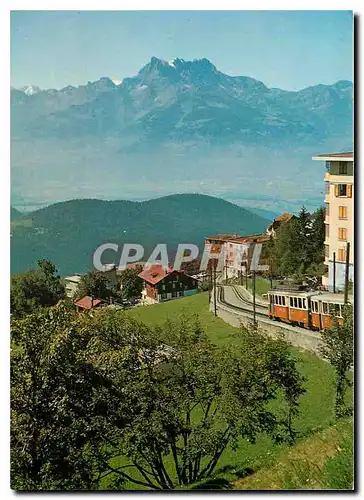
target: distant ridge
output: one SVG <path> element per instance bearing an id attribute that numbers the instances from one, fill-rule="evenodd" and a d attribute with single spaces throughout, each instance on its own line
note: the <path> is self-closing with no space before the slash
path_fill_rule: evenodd
<path id="1" fill-rule="evenodd" d="M 63 275 L 75 272 L 83 272 L 91 268 L 93 252 L 100 244 L 111 242 L 119 244 L 126 243 L 139 243 L 145 246 L 146 252 L 150 252 L 157 243 L 166 243 L 173 254 L 178 243 L 193 243 L 203 247 L 205 237 L 210 234 L 227 232 L 242 234 L 250 234 L 264 231 L 269 221 L 250 211 L 219 198 L 196 194 L 177 194 L 142 202 L 120 201 L 106 201 L 93 199 L 73 200 L 54 204 L 36 211 L 25 217 L 12 228 L 11 249 L 11 272 L 19 272 L 34 266 L 39 258 L 49 258 L 55 262 Z M 115 260 L 115 253 L 109 253 L 106 261 Z"/>

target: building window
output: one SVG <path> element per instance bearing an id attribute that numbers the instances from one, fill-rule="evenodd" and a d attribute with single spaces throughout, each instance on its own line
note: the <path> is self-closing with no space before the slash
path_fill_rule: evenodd
<path id="1" fill-rule="evenodd" d="M 329 238 L 329 225 L 327 224 L 325 224 L 325 237 L 328 238 Z"/>
<path id="2" fill-rule="evenodd" d="M 329 217 L 329 203 L 326 203 L 325 206 L 325 216 L 328 217 Z"/>
<path id="3" fill-rule="evenodd" d="M 325 164 L 327 173 L 328 172 L 330 172 L 331 163 L 330 161 L 326 161 Z"/>
<path id="4" fill-rule="evenodd" d="M 346 250 L 342 248 L 341 247 L 338 251 L 338 260 L 344 262 L 346 261 Z"/>
<path id="5" fill-rule="evenodd" d="M 325 181 L 325 194 L 329 194 L 330 192 L 330 183 L 327 181 Z"/>
<path id="6" fill-rule="evenodd" d="M 173 291 L 172 293 L 172 297 L 174 298 L 177 297 L 177 292 Z"/>
<path id="7" fill-rule="evenodd" d="M 325 255 L 325 257 L 329 257 L 329 245 L 324 245 Z"/>
<path id="8" fill-rule="evenodd" d="M 346 241 L 347 239 L 347 229 L 345 228 L 339 228 L 338 231 L 338 239 L 342 241 Z"/>
<path id="9" fill-rule="evenodd" d="M 167 287 L 163 284 L 162 286 L 162 290 L 165 290 L 166 288 Z"/>
<path id="10" fill-rule="evenodd" d="M 348 167 L 347 162 L 339 162 L 339 175 L 347 175 L 348 173 Z"/>
<path id="11" fill-rule="evenodd" d="M 347 207 L 345 206 L 339 206 L 339 219 L 345 219 L 349 218 L 347 216 Z"/>
<path id="12" fill-rule="evenodd" d="M 338 197 L 344 197 L 348 196 L 348 188 L 347 190 L 348 185 L 346 184 L 336 184 L 335 187 L 335 196 Z"/>
<path id="13" fill-rule="evenodd" d="M 176 283 L 174 281 L 172 284 L 173 289 L 177 288 L 176 287 Z"/>

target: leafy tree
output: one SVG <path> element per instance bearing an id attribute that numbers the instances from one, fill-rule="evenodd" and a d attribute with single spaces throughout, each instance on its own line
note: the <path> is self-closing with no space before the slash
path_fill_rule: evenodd
<path id="1" fill-rule="evenodd" d="M 276 237 L 271 239 L 266 246 L 265 251 L 265 258 L 271 262 L 273 273 L 279 276 L 291 276 L 297 283 L 301 283 L 305 276 L 320 276 L 325 273 L 324 258 L 324 246 L 323 244 L 325 236 L 324 221 L 324 209 L 320 208 L 311 216 L 307 211 L 303 206 L 298 216 L 280 227 L 276 233 Z"/>
<path id="2" fill-rule="evenodd" d="M 57 303 L 60 299 L 64 297 L 64 288 L 61 283 L 55 266 L 50 260 L 40 260 L 38 263 L 38 269 L 31 269 L 24 273 L 17 275 L 11 277 L 11 312 L 14 317 L 19 317 L 32 312 L 40 307 L 51 306 Z"/>
<path id="3" fill-rule="evenodd" d="M 303 391 L 302 382 L 287 344 L 280 340 L 273 340 L 253 331 L 241 331 L 241 347 L 219 349 L 211 343 L 196 318 L 184 318 L 152 329 L 131 319 L 117 311 L 102 311 L 92 317 L 77 314 L 62 305 L 30 315 L 12 323 L 12 487 L 20 489 L 97 489 L 107 481 L 109 489 L 122 489 L 127 481 L 150 489 L 169 490 L 208 478 L 213 473 L 225 448 L 236 445 L 240 438 L 253 442 L 261 432 L 269 433 L 275 441 L 295 438 L 292 419 L 298 410 L 298 398 Z M 270 403 L 281 396 L 283 401 L 278 409 Z"/>
<path id="4" fill-rule="evenodd" d="M 321 335 L 322 343 L 320 351 L 324 358 L 328 360 L 335 369 L 336 375 L 336 390 L 335 413 L 337 418 L 352 414 L 352 409 L 345 404 L 346 389 L 351 387 L 352 383 L 348 376 L 348 372 L 353 366 L 354 357 L 353 344 L 354 323 L 353 309 L 352 305 L 345 305 L 342 309 L 343 319 L 340 321 L 335 315 L 335 311 L 331 310 L 331 320 L 332 324 L 331 328 L 324 330 Z"/>
<path id="5" fill-rule="evenodd" d="M 143 282 L 141 278 L 140 279 L 138 275 L 141 271 L 143 267 L 139 266 L 134 269 L 126 268 L 120 275 L 122 287 L 122 293 L 123 297 L 127 299 L 138 298 L 140 297 L 142 292 L 143 286 Z"/>
<path id="6" fill-rule="evenodd" d="M 56 307 L 40 310 L 21 319 L 13 320 L 11 326 L 12 343 L 11 360 L 11 488 L 19 490 L 58 490 L 91 489 L 95 483 L 95 469 L 99 468 L 89 452 L 100 434 L 107 436 L 107 429 L 102 427 L 101 410 L 108 405 L 103 399 L 102 389 L 104 381 L 86 357 L 85 352 L 89 338 L 82 330 L 82 317 L 61 304 Z"/>
<path id="7" fill-rule="evenodd" d="M 104 272 L 96 271 L 91 271 L 86 274 L 82 276 L 78 286 L 76 294 L 79 299 L 87 295 L 88 296 L 96 297 L 100 299 L 106 300 L 112 297 L 117 297 L 119 293 L 117 285 L 113 283 L 109 276 L 107 276 Z"/>
<path id="8" fill-rule="evenodd" d="M 109 488 L 119 488 L 118 478 L 140 484 L 147 488 L 169 490 L 208 478 L 214 471 L 224 450 L 229 446 L 235 446 L 241 437 L 252 442 L 262 432 L 268 433 L 277 441 L 294 438 L 292 418 L 297 411 L 298 397 L 303 392 L 302 381 L 286 343 L 264 337 L 256 332 L 251 337 L 243 332 L 243 347 L 220 351 L 210 341 L 195 318 L 189 319 L 183 318 L 176 322 L 170 322 L 138 339 L 134 337 L 134 344 L 143 353 L 141 370 L 120 372 L 120 363 L 111 368 L 114 383 L 124 395 L 125 406 L 119 405 L 114 422 L 119 420 L 124 423 L 119 431 L 117 423 L 113 432 L 114 442 L 110 447 L 113 451 L 113 459 L 126 465 L 119 467 L 105 464 L 113 475 Z M 287 414 L 275 414 L 269 404 L 283 393 Z M 171 459 L 173 464 L 173 470 L 166 465 Z M 124 426 L 126 414 L 128 423 Z M 108 338 L 105 334 L 99 337 Z"/>

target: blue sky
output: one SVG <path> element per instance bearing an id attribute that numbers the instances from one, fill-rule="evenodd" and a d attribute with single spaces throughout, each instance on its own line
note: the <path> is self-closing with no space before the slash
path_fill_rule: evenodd
<path id="1" fill-rule="evenodd" d="M 167 60 L 179 57 L 186 60 L 207 57 L 222 71 L 229 74 L 251 76 L 264 82 L 267 86 L 295 90 L 319 83 L 330 84 L 341 79 L 353 79 L 352 11 L 151 11 L 131 12 L 109 11 L 12 11 L 11 16 L 11 84 L 16 87 L 32 84 L 45 88 L 60 88 L 70 84 L 76 85 L 96 80 L 103 76 L 120 79 L 133 75 L 154 56 Z"/>

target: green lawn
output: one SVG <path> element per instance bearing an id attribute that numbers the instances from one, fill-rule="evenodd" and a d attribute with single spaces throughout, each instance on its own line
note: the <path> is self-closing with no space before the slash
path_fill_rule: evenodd
<path id="1" fill-rule="evenodd" d="M 301 435 L 298 444 L 306 440 L 334 423 L 334 372 L 331 366 L 310 353 L 293 349 L 298 361 L 299 370 L 306 378 L 305 386 L 307 392 L 300 398 L 300 414 L 295 421 L 295 426 Z M 256 471 L 273 466 L 279 457 L 284 456 L 289 447 L 285 445 L 276 445 L 266 436 L 262 434 L 254 445 L 241 440 L 236 450 L 228 448 L 221 458 L 214 476 L 208 484 L 199 485 L 200 488 L 219 489 L 233 487 L 232 483 L 245 475 L 247 471 Z M 157 305 L 136 308 L 126 313 L 147 324 L 154 325 L 162 323 L 168 318 L 174 318 L 183 312 L 189 315 L 198 314 L 202 324 L 214 343 L 221 346 L 226 343 L 238 343 L 238 330 L 232 327 L 213 315 L 208 309 L 208 292 L 195 295 Z M 135 485 L 129 484 L 129 489 L 135 489 Z"/>

